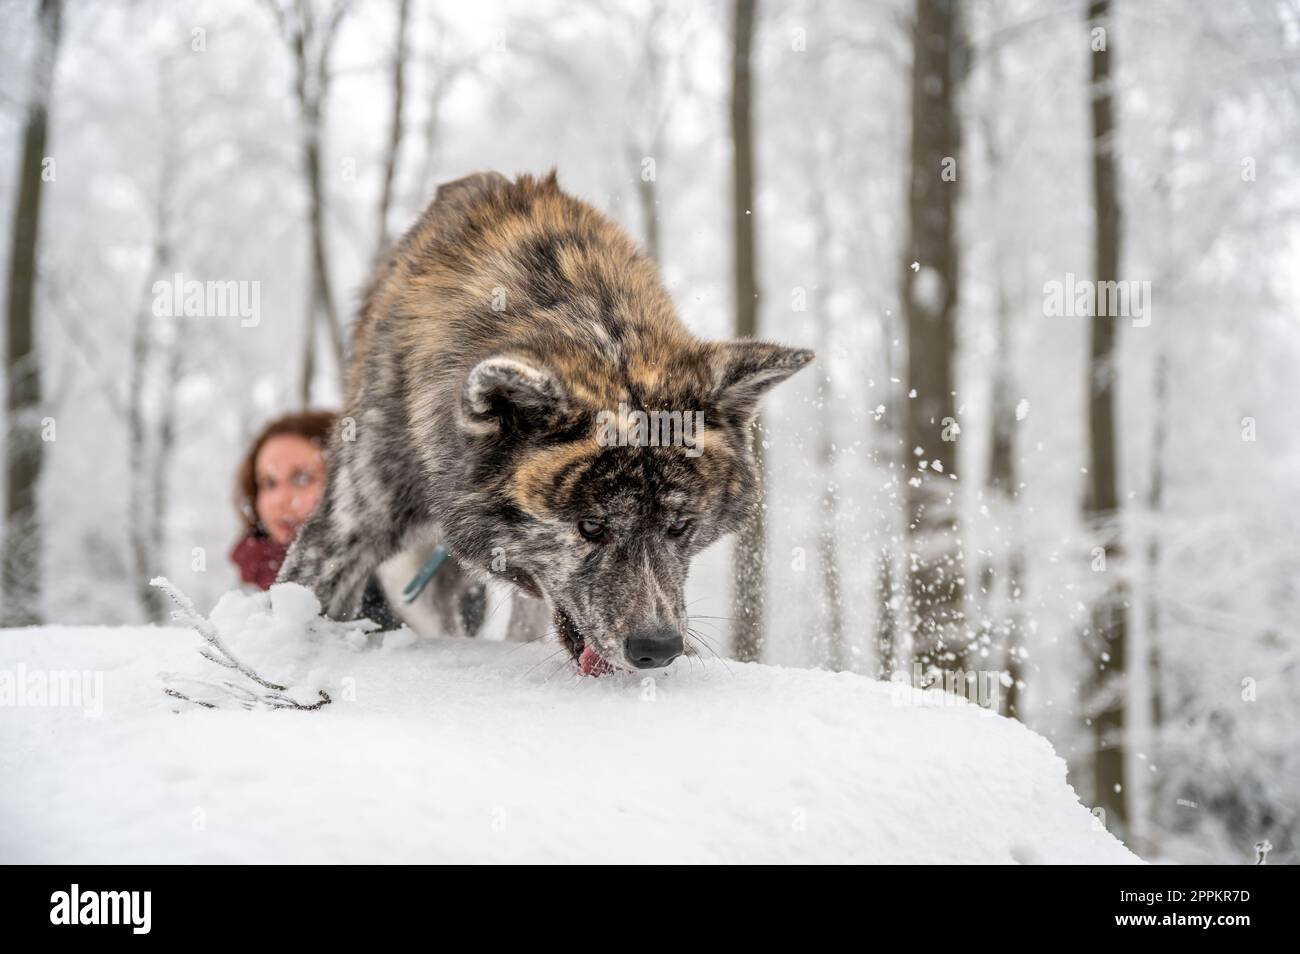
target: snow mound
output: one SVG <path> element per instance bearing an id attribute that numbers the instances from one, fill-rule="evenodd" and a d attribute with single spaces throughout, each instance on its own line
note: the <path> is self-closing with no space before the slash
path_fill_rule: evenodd
<path id="1" fill-rule="evenodd" d="M 379 649 L 303 636 L 274 618 L 282 611 L 305 624 L 316 611 L 291 597 L 263 620 L 258 607 L 227 597 L 211 617 L 240 631 L 238 650 L 274 678 L 300 677 L 326 688 L 333 702 L 315 711 L 199 709 L 163 695 L 160 672 L 193 671 L 200 639 L 193 630 L 172 627 L 74 628 L 52 626 L 0 632 L 0 740 L 0 863 L 235 862 L 788 862 L 1125 863 L 1139 860 L 1097 825 L 1066 782 L 1065 765 L 1043 738 L 976 705 L 901 705 L 895 687 L 856 676 L 717 660 L 681 659 L 665 672 L 580 678 L 558 646 L 388 635 Z M 97 703 L 52 705 L 58 694 L 35 691 L 63 673 L 99 678 Z"/>

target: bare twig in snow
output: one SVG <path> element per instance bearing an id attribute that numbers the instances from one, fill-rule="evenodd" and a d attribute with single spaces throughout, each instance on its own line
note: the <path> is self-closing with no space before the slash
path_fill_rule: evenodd
<path id="1" fill-rule="evenodd" d="M 324 690 L 318 690 L 320 699 L 311 703 L 301 703 L 287 695 L 288 687 L 267 680 L 232 654 L 222 639 L 219 630 L 209 619 L 198 612 L 188 597 L 163 576 L 150 579 L 150 585 L 163 590 L 179 608 L 172 616 L 196 631 L 208 645 L 199 651 L 203 657 L 225 668 L 234 670 L 266 691 L 259 693 L 228 680 L 218 685 L 191 677 L 165 673 L 164 678 L 169 681 L 184 680 L 218 693 L 240 697 L 237 701 L 246 709 L 259 708 L 310 710 L 318 709 L 332 701 Z M 215 709 L 217 704 L 209 700 L 199 699 L 169 686 L 164 688 L 164 693 L 180 700 Z"/>

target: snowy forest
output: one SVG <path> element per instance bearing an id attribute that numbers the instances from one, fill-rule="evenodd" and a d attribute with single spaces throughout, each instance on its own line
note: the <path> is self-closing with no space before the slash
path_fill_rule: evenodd
<path id="1" fill-rule="evenodd" d="M 340 406 L 352 322 L 376 264 L 445 183 L 478 171 L 547 174 L 618 221 L 657 263 L 685 324 L 703 338 L 757 337 L 816 350 L 816 361 L 768 397 L 754 439 L 765 477 L 762 516 L 697 559 L 687 588 L 690 611 L 726 658 L 912 683 L 945 671 L 988 674 L 999 691 L 998 711 L 1048 738 L 1097 822 L 1149 862 L 1240 864 L 1300 862 L 1300 700 L 1285 691 L 1300 670 L 1300 438 L 1284 410 L 1300 396 L 1300 18 L 1297 0 L 480 0 L 0 0 L 0 225 L 5 311 L 0 627 L 168 624 L 170 605 L 150 580 L 164 575 L 206 609 L 240 582 L 229 555 L 242 526 L 233 500 L 238 463 L 264 423 L 287 411 Z M 230 290 L 222 308 L 188 308 L 181 292 L 192 281 Z"/>

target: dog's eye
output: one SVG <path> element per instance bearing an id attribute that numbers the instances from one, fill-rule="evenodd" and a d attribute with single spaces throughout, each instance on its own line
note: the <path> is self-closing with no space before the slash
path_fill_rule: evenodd
<path id="1" fill-rule="evenodd" d="M 674 537 L 678 537 L 684 534 L 691 525 L 692 521 L 690 518 L 683 517 L 679 517 L 669 525 L 667 531 L 668 535 Z"/>
<path id="2" fill-rule="evenodd" d="M 606 536 L 607 531 L 604 523 L 597 520 L 581 520 L 578 525 L 579 532 L 583 538 L 591 542 L 603 542 Z"/>

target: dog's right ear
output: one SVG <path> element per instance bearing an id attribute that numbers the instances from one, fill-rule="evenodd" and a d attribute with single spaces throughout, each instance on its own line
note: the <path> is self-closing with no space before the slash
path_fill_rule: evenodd
<path id="1" fill-rule="evenodd" d="M 550 371 L 525 360 L 506 356 L 494 356 L 480 362 L 470 371 L 463 388 L 459 419 L 461 428 L 476 434 L 511 433 L 544 430 L 559 422 L 568 411 L 568 399 L 564 388 Z"/>
<path id="2" fill-rule="evenodd" d="M 439 186 L 436 192 L 434 202 L 453 209 L 458 209 L 491 191 L 509 184 L 509 180 L 499 172 L 492 171 L 474 173 Z"/>
<path id="3" fill-rule="evenodd" d="M 478 172 L 438 186 L 434 199 L 425 208 L 420 223 L 424 231 L 436 236 L 454 234 L 463 222 L 468 208 L 490 192 L 509 185 L 509 179 L 497 172 Z"/>

